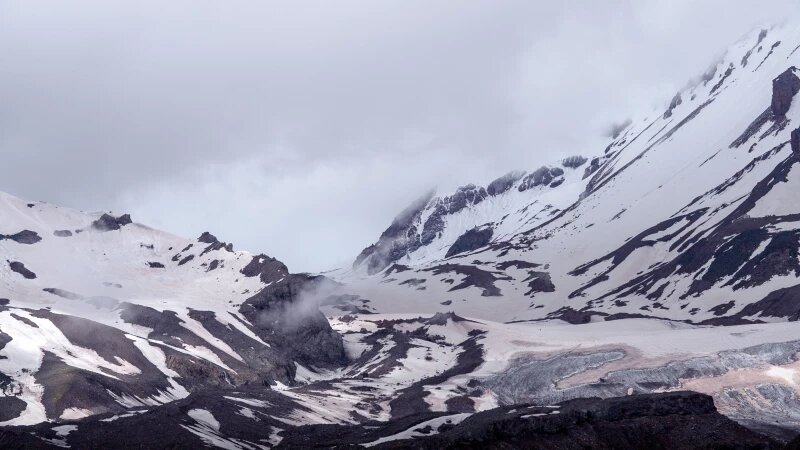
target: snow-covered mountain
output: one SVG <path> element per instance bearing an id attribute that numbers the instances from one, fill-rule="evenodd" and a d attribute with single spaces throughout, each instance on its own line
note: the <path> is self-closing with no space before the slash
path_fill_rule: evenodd
<path id="1" fill-rule="evenodd" d="M 197 240 L 184 239 L 132 222 L 128 215 L 90 214 L 0 194 L 0 299 L 0 335 L 3 348 L 0 366 L 4 396 L 0 396 L 0 419 L 3 425 L 34 424 L 45 420 L 74 419 L 96 414 L 125 412 L 128 408 L 162 404 L 186 397 L 197 389 L 244 384 L 293 384 L 297 370 L 306 365 L 338 368 L 345 360 L 342 339 L 315 308 L 304 308 L 304 290 L 310 291 L 323 279 L 290 274 L 285 266 L 273 258 L 236 251 L 207 232 Z"/>
<path id="2" fill-rule="evenodd" d="M 202 446 L 249 449 L 273 447 L 306 448 L 313 445 L 403 447 L 410 438 L 436 449 L 442 442 L 426 440 L 439 434 L 452 445 L 468 445 L 477 430 L 498 443 L 511 437 L 495 433 L 498 417 L 507 427 L 527 429 L 534 437 L 537 430 L 555 429 L 598 445 L 614 434 L 610 430 L 636 423 L 639 429 L 667 430 L 672 442 L 750 442 L 773 446 L 773 439 L 752 432 L 752 428 L 786 441 L 800 426 L 800 404 L 795 393 L 798 345 L 796 321 L 711 328 L 649 318 L 571 325 L 558 320 L 510 324 L 452 314 L 371 314 L 371 301 L 349 293 L 354 288 L 319 277 L 290 273 L 282 263 L 266 256 L 240 252 L 206 232 L 198 240 L 183 239 L 133 222 L 126 214 L 86 213 L 2 194 L 2 265 L 0 320 L 0 372 L 2 379 L 0 442 L 7 447 L 34 448 L 66 447 L 195 448 Z M 585 417 L 608 417 L 592 428 L 598 434 L 585 438 Z M 628 397 L 619 404 L 580 401 L 586 397 Z M 627 436 L 624 446 L 643 445 L 650 433 Z M 694 434 L 700 423 L 715 431 L 700 438 Z M 700 394 L 649 394 L 688 389 Z M 623 418 L 615 413 L 621 407 L 632 411 Z M 375 304 L 388 304 L 388 299 L 376 298 Z"/>
<path id="3" fill-rule="evenodd" d="M 0 194 L 0 445 L 11 448 L 197 448 L 205 445 L 226 448 L 471 448 L 492 445 L 503 448 L 621 448 L 684 447 L 777 448 L 800 432 L 800 279 L 800 204 L 793 193 L 800 185 L 800 72 L 800 26 L 787 25 L 758 31 L 742 40 L 694 83 L 675 95 L 667 108 L 635 117 L 595 154 L 577 155 L 527 171 L 512 171 L 484 187 L 469 184 L 448 195 L 428 193 L 401 213 L 375 243 L 358 254 L 352 268 L 321 275 L 293 274 L 279 260 L 242 251 L 208 233 L 188 240 L 133 222 L 129 215 L 84 212 Z"/>
<path id="4" fill-rule="evenodd" d="M 351 270 L 338 273 L 378 312 L 453 311 L 466 316 L 512 321 L 560 318 L 575 323 L 631 317 L 658 317 L 695 323 L 724 324 L 794 320 L 800 317 L 800 263 L 797 256 L 800 233 L 800 205 L 795 194 L 800 188 L 800 104 L 795 97 L 800 87 L 800 27 L 789 25 L 755 31 L 728 50 L 725 56 L 687 88 L 675 94 L 667 108 L 635 117 L 597 154 L 579 155 L 526 172 L 514 171 L 483 187 L 468 184 L 449 195 L 427 195 L 401 213 L 375 243 L 361 252 Z"/>

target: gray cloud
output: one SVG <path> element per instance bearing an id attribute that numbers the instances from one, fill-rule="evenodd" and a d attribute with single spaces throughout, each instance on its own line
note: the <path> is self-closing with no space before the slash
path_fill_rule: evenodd
<path id="1" fill-rule="evenodd" d="M 0 1 L 0 188 L 18 195 L 86 209 L 114 209 L 132 212 L 136 220 L 190 236 L 207 229 L 242 248 L 273 254 L 295 270 L 318 270 L 349 260 L 380 233 L 398 211 L 433 184 L 447 189 L 466 182 L 486 182 L 512 168 L 530 169 L 560 156 L 598 151 L 611 124 L 625 120 L 632 111 L 663 105 L 688 79 L 701 73 L 729 44 L 757 25 L 778 21 L 797 11 L 794 2 L 646 1 L 565 2 L 497 1 L 352 1 L 266 2 L 156 1 L 110 2 L 82 0 L 74 2 Z"/>

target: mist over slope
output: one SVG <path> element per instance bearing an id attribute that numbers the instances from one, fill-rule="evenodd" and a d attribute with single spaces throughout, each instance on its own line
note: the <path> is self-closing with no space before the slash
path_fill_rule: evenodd
<path id="1" fill-rule="evenodd" d="M 800 311 L 795 292 L 800 288 L 800 264 L 797 259 L 800 216 L 793 194 L 798 180 L 800 108 L 795 97 L 800 86 L 796 65 L 800 62 L 800 29 L 793 24 L 755 31 L 729 49 L 725 56 L 688 87 L 676 93 L 667 109 L 632 118 L 597 154 L 577 155 L 536 168 L 508 173 L 485 187 L 468 185 L 451 194 L 431 194 L 403 212 L 373 245 L 363 250 L 349 270 L 338 277 L 362 288 L 364 298 L 392 298 L 392 302 L 374 305 L 379 312 L 446 311 L 504 321 L 561 318 L 571 322 L 645 316 L 699 323 L 741 323 L 798 319 Z"/>

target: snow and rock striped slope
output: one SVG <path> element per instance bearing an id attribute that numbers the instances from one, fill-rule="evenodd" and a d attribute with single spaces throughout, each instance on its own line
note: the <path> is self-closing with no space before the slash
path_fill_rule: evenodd
<path id="1" fill-rule="evenodd" d="M 725 324 L 797 319 L 800 315 L 800 264 L 797 257 L 800 234 L 800 202 L 795 194 L 800 188 L 800 136 L 792 132 L 800 127 L 800 79 L 796 65 L 800 65 L 800 26 L 791 24 L 754 32 L 729 49 L 725 56 L 694 82 L 674 96 L 668 107 L 634 118 L 601 152 L 552 164 L 526 174 L 516 172 L 500 178 L 487 188 L 468 186 L 451 195 L 426 197 L 400 215 L 379 239 L 359 255 L 352 270 L 342 271 L 336 276 L 351 285 L 350 293 L 371 301 L 370 306 L 375 312 L 452 311 L 468 316 L 507 321 L 559 318 L 572 322 L 637 316 L 658 317 L 692 322 Z"/>
<path id="2" fill-rule="evenodd" d="M 645 404 L 670 404 L 672 391 L 691 390 L 710 396 L 702 410 L 674 408 L 670 414 L 683 416 L 695 429 L 715 407 L 734 421 L 786 441 L 800 430 L 796 385 L 800 380 L 795 356 L 800 348 L 797 323 L 756 324 L 725 327 L 701 327 L 649 319 L 637 319 L 576 325 L 559 322 L 505 324 L 444 314 L 424 317 L 411 314 L 348 314 L 330 317 L 332 327 L 343 336 L 349 364 L 338 369 L 310 371 L 298 365 L 296 386 L 243 385 L 224 389 L 204 389 L 163 405 L 131 407 L 124 413 L 106 413 L 84 418 L 0 430 L 0 443 L 36 447 L 55 440 L 75 448 L 110 445 L 121 438 L 130 448 L 175 446 L 196 448 L 202 445 L 245 449 L 278 447 L 287 448 L 408 445 L 413 438 L 420 444 L 441 433 L 445 439 L 461 422 L 477 426 L 487 417 L 507 416 L 514 426 L 538 426 L 540 420 L 571 410 L 568 404 L 586 405 L 585 398 L 631 397 L 622 403 L 638 404 L 637 395 L 660 394 L 646 399 Z M 646 422 L 649 412 L 633 408 L 631 419 Z M 745 435 L 750 432 L 723 420 L 729 426 Z M 753 437 L 767 443 L 766 437 Z"/>
<path id="3" fill-rule="evenodd" d="M 19 425 L 113 413 L 175 401 L 197 390 L 253 384 L 294 384 L 297 364 L 334 368 L 345 362 L 342 341 L 315 307 L 303 305 L 305 296 L 327 280 L 291 274 L 282 263 L 266 256 L 237 251 L 206 232 L 197 240 L 187 240 L 132 222 L 128 215 L 91 214 L 37 202 L 28 202 L 0 192 L 0 424 Z"/>
<path id="4" fill-rule="evenodd" d="M 794 390 L 797 380 L 797 322 L 710 328 L 649 319 L 638 319 L 573 326 L 556 321 L 506 324 L 451 314 L 370 314 L 371 302 L 341 293 L 350 289 L 318 277 L 290 274 L 281 263 L 266 256 L 237 252 L 208 233 L 195 240 L 183 239 L 133 223 L 127 215 L 89 214 L 3 195 L 0 249 L 6 263 L 2 279 L 0 371 L 2 382 L 0 443 L 7 446 L 85 448 L 90 446 L 265 448 L 274 446 L 303 447 L 310 442 L 327 444 L 331 434 L 353 435 L 350 445 L 390 446 L 443 433 L 480 412 L 472 422 L 508 413 L 516 425 L 538 426 L 548 407 L 586 397 L 610 397 L 690 389 L 711 395 L 722 412 L 739 422 L 785 439 L 800 427 Z M 366 310 L 322 317 L 316 306 L 319 301 L 327 311 L 345 308 Z M 538 404 L 515 417 L 509 405 Z M 701 419 L 710 412 L 688 409 L 681 413 Z M 714 420 L 744 434 L 749 433 L 716 415 Z"/>

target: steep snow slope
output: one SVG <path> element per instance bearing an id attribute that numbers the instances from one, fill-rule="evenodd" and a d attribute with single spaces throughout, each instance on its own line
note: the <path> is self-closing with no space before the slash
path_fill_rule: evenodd
<path id="1" fill-rule="evenodd" d="M 560 318 L 573 322 L 636 316 L 660 317 L 699 323 L 743 323 L 757 321 L 794 320 L 800 317 L 798 245 L 800 234 L 800 204 L 791 193 L 800 188 L 800 135 L 793 139 L 792 132 L 800 126 L 800 104 L 795 97 L 800 87 L 796 65 L 800 60 L 800 27 L 793 24 L 754 32 L 731 48 L 724 57 L 695 83 L 675 95 L 668 108 L 636 118 L 598 155 L 591 155 L 576 169 L 554 165 L 557 177 L 542 178 L 545 168 L 522 177 L 514 173 L 491 184 L 496 188 L 467 187 L 452 195 L 422 201 L 399 216 L 381 238 L 357 258 L 353 269 L 334 275 L 352 286 L 349 292 L 369 301 L 373 312 L 445 311 L 502 321 Z"/>
<path id="2" fill-rule="evenodd" d="M 345 362 L 342 341 L 315 307 L 304 307 L 302 290 L 325 281 L 289 273 L 283 264 L 267 256 L 238 252 L 206 232 L 197 240 L 184 239 L 131 222 L 128 215 L 90 214 L 37 202 L 28 202 L 0 192 L 0 386 L 0 422 L 4 425 L 32 424 L 50 419 L 69 419 L 174 401 L 198 389 L 249 384 L 293 383 L 297 363 L 333 368 Z"/>

